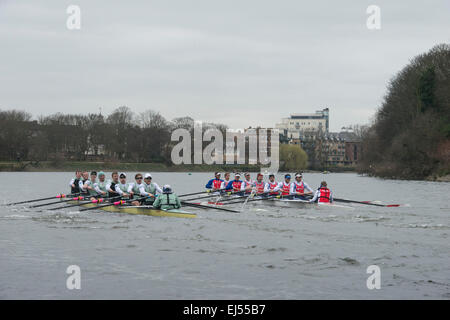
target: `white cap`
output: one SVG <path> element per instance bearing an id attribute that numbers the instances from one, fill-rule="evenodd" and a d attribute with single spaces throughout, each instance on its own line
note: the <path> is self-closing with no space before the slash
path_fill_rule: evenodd
<path id="1" fill-rule="evenodd" d="M 235 173 L 235 176 L 239 176 L 240 177 L 241 176 L 240 173 Z"/>
<path id="2" fill-rule="evenodd" d="M 150 173 L 146 173 L 144 176 L 144 179 L 151 178 L 152 178 L 151 174 Z"/>
<path id="3" fill-rule="evenodd" d="M 171 186 L 167 184 L 168 185 L 164 185 L 163 190 L 164 193 L 171 193 L 172 191 Z"/>
<path id="4" fill-rule="evenodd" d="M 124 176 L 126 179 L 126 174 L 122 172 L 119 174 L 119 177 Z"/>
<path id="5" fill-rule="evenodd" d="M 302 177 L 302 174 L 301 173 L 297 173 L 296 172 L 295 177 Z"/>

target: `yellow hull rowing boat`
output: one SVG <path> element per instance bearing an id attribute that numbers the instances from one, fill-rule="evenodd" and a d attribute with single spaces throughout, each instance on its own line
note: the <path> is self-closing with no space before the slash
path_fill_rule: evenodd
<path id="1" fill-rule="evenodd" d="M 178 209 L 155 209 L 150 206 L 114 206 L 114 205 L 102 207 L 101 204 L 98 209 L 110 212 L 117 212 L 130 214 L 143 215 L 166 217 L 189 218 L 196 218 L 196 214 Z M 87 207 L 94 207 L 99 205 L 92 203 L 83 203 L 85 204 L 80 203 L 80 206 Z M 77 201 L 70 201 L 69 203 L 77 204 Z"/>

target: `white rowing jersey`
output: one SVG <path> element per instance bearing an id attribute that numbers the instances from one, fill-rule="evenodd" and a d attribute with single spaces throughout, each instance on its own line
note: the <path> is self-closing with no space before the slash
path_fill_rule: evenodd
<path id="1" fill-rule="evenodd" d="M 128 191 L 128 183 L 122 184 L 123 183 L 119 183 L 115 185 L 115 192 L 122 196 L 124 193 Z"/>
<path id="2" fill-rule="evenodd" d="M 136 182 L 131 182 L 133 183 L 129 183 L 127 192 L 129 193 L 133 192 L 135 196 L 140 194 L 140 189 L 143 183 L 139 184 Z"/>
<path id="3" fill-rule="evenodd" d="M 221 184 L 220 189 L 225 189 L 229 183 L 231 181 L 229 180 L 224 180 Z"/>
<path id="4" fill-rule="evenodd" d="M 163 192 L 161 188 L 160 188 L 158 184 L 152 182 L 151 184 L 146 184 L 145 182 L 140 185 L 140 195 L 143 196 L 148 196 L 151 192 L 151 194 L 156 195 L 156 193 L 162 194 Z"/>

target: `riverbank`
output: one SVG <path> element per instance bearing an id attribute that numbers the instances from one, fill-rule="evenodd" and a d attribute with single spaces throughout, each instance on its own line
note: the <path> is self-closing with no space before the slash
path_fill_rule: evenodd
<path id="1" fill-rule="evenodd" d="M 7 172 L 64 172 L 80 170 L 93 171 L 91 170 L 116 171 L 144 171 L 157 172 L 202 172 L 221 171 L 240 172 L 244 171 L 253 172 L 260 172 L 260 166 L 250 165 L 176 165 L 172 166 L 161 163 L 137 163 L 115 162 L 100 162 L 78 161 L 67 161 L 60 163 L 49 161 L 37 162 L 25 161 L 23 162 L 0 162 L 0 171 Z"/>
<path id="2" fill-rule="evenodd" d="M 89 171 L 93 170 L 114 171 L 134 171 L 167 172 L 209 172 L 214 171 L 227 172 L 260 172 L 260 166 L 254 165 L 176 165 L 172 166 L 161 163 L 137 163 L 115 162 L 102 162 L 80 161 L 68 161 L 56 163 L 52 161 L 44 161 L 40 162 L 30 161 L 24 161 L 22 162 L 0 162 L 0 171 L 7 172 L 65 172 L 79 170 L 85 170 Z M 296 170 L 309 173 L 332 173 L 355 172 L 354 168 L 348 167 L 336 167 L 332 168 L 327 168 L 323 170 L 317 169 Z M 288 171 L 297 171 L 295 170 L 285 170 Z"/>

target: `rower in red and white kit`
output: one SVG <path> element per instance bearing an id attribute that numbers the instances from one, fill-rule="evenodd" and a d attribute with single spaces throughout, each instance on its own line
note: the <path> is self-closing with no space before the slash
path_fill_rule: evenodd
<path id="1" fill-rule="evenodd" d="M 241 188 L 243 183 L 240 179 L 240 175 L 239 173 L 235 173 L 235 179 L 229 182 L 226 188 L 226 191 L 232 191 L 235 193 L 237 193 L 241 191 Z"/>
<path id="2" fill-rule="evenodd" d="M 295 175 L 295 179 L 291 186 L 291 189 L 290 194 L 295 196 L 295 198 L 300 199 L 306 200 L 305 194 L 306 195 L 312 195 L 314 191 L 310 188 L 308 184 L 303 181 L 302 180 L 302 174 L 300 173 L 296 173 Z"/>
<path id="3" fill-rule="evenodd" d="M 259 173 L 258 172 L 257 179 L 255 182 L 254 181 L 252 186 L 254 191 L 257 193 L 255 194 L 263 194 L 265 191 L 265 184 L 263 181 L 263 174 Z"/>
<path id="4" fill-rule="evenodd" d="M 327 188 L 327 182 L 322 180 L 320 188 L 317 189 L 314 196 L 310 201 L 310 202 L 329 203 L 333 202 L 333 196 L 331 190 Z"/>
<path id="5" fill-rule="evenodd" d="M 221 177 L 221 173 L 219 172 L 215 172 L 215 178 L 208 181 L 208 182 L 205 187 L 206 189 L 210 189 L 213 191 L 221 190 L 222 188 L 223 180 L 219 177 Z"/>
<path id="6" fill-rule="evenodd" d="M 281 183 L 276 182 L 275 177 L 276 176 L 272 173 L 270 174 L 269 175 L 269 180 L 265 185 L 264 192 L 269 194 L 270 195 L 278 195 L 281 187 L 280 186 Z"/>
<path id="7" fill-rule="evenodd" d="M 291 187 L 292 185 L 291 180 L 291 176 L 290 174 L 286 174 L 285 176 L 285 180 L 282 182 L 280 182 L 278 187 L 281 192 L 281 195 L 285 196 L 289 196 L 291 193 Z"/>
<path id="8" fill-rule="evenodd" d="M 245 193 L 250 193 L 252 190 L 254 182 L 251 179 L 250 173 L 245 173 L 244 178 L 245 178 L 243 182 L 242 183 L 241 187 L 241 191 L 245 191 Z"/>

